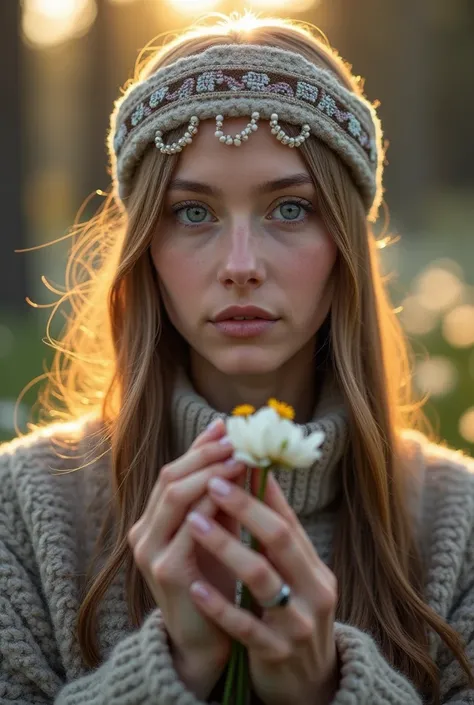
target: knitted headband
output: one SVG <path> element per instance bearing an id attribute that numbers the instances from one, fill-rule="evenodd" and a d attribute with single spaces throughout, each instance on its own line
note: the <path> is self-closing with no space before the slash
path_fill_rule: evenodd
<path id="1" fill-rule="evenodd" d="M 313 64 L 297 53 L 268 46 L 225 44 L 211 47 L 201 53 L 182 58 L 160 69 L 144 80 L 131 86 L 115 104 L 108 141 L 112 172 L 118 198 L 122 200 L 129 196 L 136 166 L 148 145 L 152 142 L 164 154 L 177 154 L 190 143 L 198 131 L 200 120 L 216 119 L 216 138 L 226 145 L 247 147 L 261 118 L 270 120 L 269 129 L 281 143 L 291 148 L 298 147 L 312 134 L 322 140 L 338 154 L 349 168 L 371 220 L 375 220 L 382 196 L 383 149 L 381 125 L 374 108 L 366 99 L 345 88 L 332 73 Z M 233 136 L 224 134 L 224 117 L 250 117 L 246 129 Z M 163 134 L 180 126 L 187 126 L 178 142 L 166 145 L 163 140 Z M 301 133 L 292 139 L 280 128 L 279 120 L 301 127 Z"/>

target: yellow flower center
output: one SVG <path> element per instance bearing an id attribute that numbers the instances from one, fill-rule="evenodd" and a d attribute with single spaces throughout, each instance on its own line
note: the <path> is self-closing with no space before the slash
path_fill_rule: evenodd
<path id="1" fill-rule="evenodd" d="M 243 404 L 234 408 L 232 412 L 233 417 L 234 416 L 247 416 L 252 414 L 255 412 L 255 408 L 252 405 L 248 404 Z"/>
<path id="2" fill-rule="evenodd" d="M 295 418 L 295 412 L 292 406 L 284 402 L 280 402 L 274 398 L 270 398 L 267 403 L 268 406 L 273 409 L 278 413 L 280 417 L 287 419 L 291 421 Z"/>

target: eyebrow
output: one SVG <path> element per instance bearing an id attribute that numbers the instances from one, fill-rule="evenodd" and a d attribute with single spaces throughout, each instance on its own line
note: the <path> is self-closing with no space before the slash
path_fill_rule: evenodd
<path id="1" fill-rule="evenodd" d="M 313 181 L 307 173 L 298 173 L 289 176 L 274 180 L 267 181 L 256 187 L 255 191 L 258 195 L 262 195 L 285 189 L 294 186 L 309 184 L 313 186 Z M 196 181 L 177 178 L 171 181 L 168 187 L 169 191 L 188 191 L 216 197 L 220 197 L 224 194 L 220 188 L 204 183 Z"/>

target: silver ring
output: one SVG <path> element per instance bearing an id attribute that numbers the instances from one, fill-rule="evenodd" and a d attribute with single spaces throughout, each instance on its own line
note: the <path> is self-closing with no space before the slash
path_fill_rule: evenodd
<path id="1" fill-rule="evenodd" d="M 275 597 L 265 602 L 260 601 L 261 608 L 267 609 L 275 607 L 283 607 L 287 605 L 290 599 L 291 595 L 291 588 L 287 584 L 283 583 L 279 591 Z"/>

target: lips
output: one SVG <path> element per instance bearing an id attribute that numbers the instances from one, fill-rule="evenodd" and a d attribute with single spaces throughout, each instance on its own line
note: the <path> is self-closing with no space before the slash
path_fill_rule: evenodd
<path id="1" fill-rule="evenodd" d="M 230 306 L 222 310 L 214 317 L 213 321 L 217 323 L 226 320 L 232 320 L 236 319 L 249 318 L 257 320 L 277 320 L 278 317 L 275 316 L 270 312 L 264 309 L 253 305 L 239 306 Z"/>

